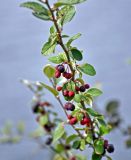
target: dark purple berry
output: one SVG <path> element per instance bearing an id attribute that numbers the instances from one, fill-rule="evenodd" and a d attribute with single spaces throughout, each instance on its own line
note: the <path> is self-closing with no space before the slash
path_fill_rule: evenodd
<path id="1" fill-rule="evenodd" d="M 114 152 L 114 146 L 112 144 L 108 144 L 107 149 L 108 152 L 110 153 Z"/>
<path id="2" fill-rule="evenodd" d="M 50 137 L 46 140 L 45 144 L 46 142 L 46 145 L 50 145 L 52 142 L 53 138 L 51 137 Z"/>
<path id="3" fill-rule="evenodd" d="M 80 88 L 80 92 L 85 92 L 86 89 L 85 86 L 81 86 Z"/>
<path id="4" fill-rule="evenodd" d="M 33 105 L 32 108 L 33 113 L 38 113 L 39 112 L 39 108 L 40 104 L 38 103 L 37 103 Z"/>
<path id="5" fill-rule="evenodd" d="M 86 89 L 89 89 L 90 87 L 90 85 L 88 84 L 86 84 L 84 85 Z"/>
<path id="6" fill-rule="evenodd" d="M 69 102 L 67 102 L 64 107 L 66 110 L 74 111 L 75 107 L 75 105 Z"/>
<path id="7" fill-rule="evenodd" d="M 106 149 L 108 145 L 108 140 L 104 140 L 104 148 Z"/>
<path id="8" fill-rule="evenodd" d="M 65 71 L 65 67 L 62 65 L 58 65 L 57 68 L 58 71 L 62 73 Z"/>

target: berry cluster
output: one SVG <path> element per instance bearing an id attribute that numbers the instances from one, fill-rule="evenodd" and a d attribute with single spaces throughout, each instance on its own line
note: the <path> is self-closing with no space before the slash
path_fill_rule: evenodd
<path id="1" fill-rule="evenodd" d="M 70 124 L 73 125 L 77 123 L 78 122 L 77 118 L 72 116 L 73 115 L 68 115 L 68 119 Z"/>
<path id="2" fill-rule="evenodd" d="M 58 65 L 57 64 L 55 74 L 55 78 L 59 78 L 61 75 L 67 79 L 71 79 L 72 78 L 72 74 L 66 71 L 64 65 L 62 64 Z M 68 68 L 67 67 L 67 69 L 68 69 Z"/>
<path id="3" fill-rule="evenodd" d="M 109 144 L 108 141 L 109 140 L 104 140 L 104 145 L 105 151 L 106 149 L 108 153 L 113 153 L 115 149 L 114 148 L 113 144 Z"/>

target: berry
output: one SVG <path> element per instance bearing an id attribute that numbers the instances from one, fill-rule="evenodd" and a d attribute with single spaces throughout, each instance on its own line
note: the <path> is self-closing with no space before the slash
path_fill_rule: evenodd
<path id="1" fill-rule="evenodd" d="M 69 120 L 73 118 L 73 116 L 71 115 L 67 115 L 67 116 Z"/>
<path id="2" fill-rule="evenodd" d="M 73 91 L 69 91 L 68 95 L 70 96 L 68 97 L 74 97 L 75 93 Z"/>
<path id="3" fill-rule="evenodd" d="M 55 73 L 55 78 L 59 78 L 61 75 L 61 71 L 60 73 L 57 69 Z"/>
<path id="4" fill-rule="evenodd" d="M 69 159 L 71 160 L 76 160 L 76 156 L 75 158 L 74 156 Z"/>
<path id="5" fill-rule="evenodd" d="M 66 75 L 66 79 L 70 79 L 72 76 L 72 74 L 71 73 L 67 73 Z"/>
<path id="6" fill-rule="evenodd" d="M 85 124 L 84 120 L 81 120 L 80 124 L 81 122 L 81 125 L 85 125 Z"/>
<path id="7" fill-rule="evenodd" d="M 65 67 L 63 65 L 59 65 L 55 68 L 61 73 L 63 73 L 65 71 Z"/>
<path id="8" fill-rule="evenodd" d="M 69 102 L 67 102 L 64 107 L 66 110 L 74 111 L 75 107 L 75 105 Z"/>
<path id="9" fill-rule="evenodd" d="M 108 145 L 108 140 L 104 140 L 104 148 L 106 149 Z"/>
<path id="10" fill-rule="evenodd" d="M 108 144 L 107 149 L 108 152 L 110 153 L 114 152 L 114 146 L 112 144 Z"/>
<path id="11" fill-rule="evenodd" d="M 90 119 L 88 118 L 84 118 L 83 121 L 86 122 L 84 123 L 88 125 L 89 123 L 90 125 Z"/>
<path id="12" fill-rule="evenodd" d="M 51 132 L 51 128 L 53 127 L 47 124 L 46 125 L 45 123 L 44 128 L 47 132 Z"/>
<path id="13" fill-rule="evenodd" d="M 84 85 L 86 89 L 89 89 L 90 88 L 89 84 L 86 84 Z"/>
<path id="14" fill-rule="evenodd" d="M 74 118 L 70 119 L 69 123 L 72 125 L 76 124 L 77 122 L 77 118 L 76 117 L 72 117 Z"/>
<path id="15" fill-rule="evenodd" d="M 71 148 L 71 146 L 70 145 L 66 145 L 64 146 L 65 150 L 70 150 Z"/>
<path id="16" fill-rule="evenodd" d="M 64 72 L 63 75 L 63 77 L 67 78 L 65 79 L 70 79 L 72 76 L 72 74 L 70 73 Z"/>
<path id="17" fill-rule="evenodd" d="M 77 86 L 75 86 L 75 90 L 78 91 L 80 91 L 80 88 Z"/>
<path id="18" fill-rule="evenodd" d="M 64 89 L 63 94 L 64 96 L 68 96 L 69 91 L 65 90 Z"/>
<path id="19" fill-rule="evenodd" d="M 53 138 L 51 137 L 50 137 L 46 140 L 45 144 L 46 142 L 46 145 L 50 145 L 52 142 Z"/>
<path id="20" fill-rule="evenodd" d="M 62 89 L 61 85 L 60 87 L 59 85 L 57 88 L 57 91 L 61 91 Z"/>
<path id="21" fill-rule="evenodd" d="M 33 113 L 38 113 L 39 112 L 39 108 L 40 104 L 38 103 L 37 103 L 33 105 L 32 108 Z"/>
<path id="22" fill-rule="evenodd" d="M 85 86 L 81 86 L 80 88 L 80 92 L 85 92 L 86 89 Z"/>

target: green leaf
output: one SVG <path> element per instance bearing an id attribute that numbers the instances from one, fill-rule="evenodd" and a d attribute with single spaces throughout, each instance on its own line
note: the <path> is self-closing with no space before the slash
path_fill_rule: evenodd
<path id="1" fill-rule="evenodd" d="M 80 143 L 80 150 L 84 150 L 86 146 L 85 144 L 85 140 L 83 138 Z"/>
<path id="2" fill-rule="evenodd" d="M 99 127 L 100 131 L 100 135 L 104 135 L 110 133 L 110 132 L 112 129 L 113 128 L 109 125 L 104 126 L 106 125 L 104 125 L 102 125 Z"/>
<path id="3" fill-rule="evenodd" d="M 68 160 L 66 159 L 61 155 L 59 154 L 56 154 L 53 158 L 53 160 Z"/>
<path id="4" fill-rule="evenodd" d="M 95 140 L 94 145 L 95 153 L 100 155 L 103 154 L 104 150 L 104 140 L 102 139 L 97 139 L 99 140 Z"/>
<path id="5" fill-rule="evenodd" d="M 61 21 L 62 25 L 63 25 L 71 21 L 75 15 L 76 11 L 74 6 L 64 6 L 58 13 L 58 14 L 61 19 Z"/>
<path id="6" fill-rule="evenodd" d="M 96 88 L 93 88 L 89 89 L 86 93 L 94 97 L 99 96 L 102 94 L 102 91 Z"/>
<path id="7" fill-rule="evenodd" d="M 101 160 L 102 158 L 102 156 L 97 154 L 93 153 L 92 158 L 92 160 Z"/>
<path id="8" fill-rule="evenodd" d="M 87 159 L 86 156 L 84 156 L 79 154 L 74 156 L 78 157 L 77 158 L 77 160 L 86 160 Z"/>
<path id="9" fill-rule="evenodd" d="M 54 77 L 55 72 L 55 68 L 49 64 L 47 64 L 43 69 L 44 74 L 49 78 L 49 79 Z"/>
<path id="10" fill-rule="evenodd" d="M 74 141 L 72 147 L 72 148 L 77 149 L 79 149 L 80 145 L 81 142 L 78 140 L 76 141 Z"/>
<path id="11" fill-rule="evenodd" d="M 65 53 L 60 53 L 59 55 L 51 57 L 48 59 L 50 62 L 57 64 L 64 62 L 68 61 L 67 60 Z"/>
<path id="12" fill-rule="evenodd" d="M 82 72 L 88 75 L 92 76 L 96 75 L 96 72 L 93 66 L 87 63 L 84 64 L 80 66 L 78 66 L 78 69 Z"/>
<path id="13" fill-rule="evenodd" d="M 65 131 L 64 126 L 63 128 L 63 123 L 62 123 L 58 124 L 58 125 L 53 134 L 53 143 L 55 143 L 57 141 L 64 135 Z"/>
<path id="14" fill-rule="evenodd" d="M 84 94 L 82 97 L 82 100 L 87 104 L 92 107 L 93 103 L 93 99 L 89 94 L 85 93 Z"/>
<path id="15" fill-rule="evenodd" d="M 112 158 L 106 155 L 105 155 L 107 159 L 108 160 L 112 160 Z"/>
<path id="16" fill-rule="evenodd" d="M 55 148 L 59 154 L 60 153 L 63 152 L 65 148 L 64 148 L 63 144 L 57 144 Z"/>
<path id="17" fill-rule="evenodd" d="M 55 4 L 55 6 L 60 7 L 58 6 L 67 5 L 72 5 L 81 3 L 87 0 L 58 0 Z"/>
<path id="18" fill-rule="evenodd" d="M 82 102 L 81 101 L 82 96 L 79 94 L 75 94 L 75 96 L 73 100 L 78 103 Z"/>
<path id="19" fill-rule="evenodd" d="M 50 20 L 49 13 L 49 11 L 42 5 L 36 2 L 27 2 L 23 3 L 19 6 L 24 7 L 25 7 L 33 10 L 32 14 L 38 18 L 45 20 Z"/>
<path id="20" fill-rule="evenodd" d="M 39 120 L 39 123 L 41 126 L 45 126 L 43 125 L 47 124 L 48 120 L 48 117 L 46 113 L 45 115 L 41 116 Z"/>
<path id="21" fill-rule="evenodd" d="M 20 121 L 17 125 L 17 130 L 19 134 L 23 134 L 25 129 L 25 125 L 24 122 Z"/>
<path id="22" fill-rule="evenodd" d="M 53 54 L 56 46 L 56 43 L 53 43 L 53 44 L 50 42 L 46 42 L 42 48 L 42 49 L 41 53 L 46 56 L 47 55 L 51 54 L 52 52 Z"/>
<path id="23" fill-rule="evenodd" d="M 40 83 L 41 85 L 48 90 L 55 96 L 58 96 L 59 93 L 53 88 L 41 82 Z"/>
<path id="24" fill-rule="evenodd" d="M 86 110 L 88 114 L 94 117 L 102 116 L 100 114 L 91 108 L 87 108 Z"/>
<path id="25" fill-rule="evenodd" d="M 128 138 L 125 142 L 127 148 L 131 148 L 131 138 Z"/>
<path id="26" fill-rule="evenodd" d="M 72 48 L 71 51 L 73 58 L 78 61 L 81 61 L 83 58 L 81 51 L 77 50 L 76 48 Z"/>
<path id="27" fill-rule="evenodd" d="M 77 138 L 78 138 L 78 135 L 72 134 L 74 135 L 70 135 L 68 138 L 67 136 L 66 143 L 69 144 Z"/>
<path id="28" fill-rule="evenodd" d="M 87 143 L 91 143 L 93 139 L 92 135 L 93 134 L 89 132 L 87 135 L 86 140 Z"/>
<path id="29" fill-rule="evenodd" d="M 78 39 L 81 35 L 80 33 L 79 33 L 75 35 L 69 39 L 67 43 L 67 47 L 69 47 L 74 40 Z"/>

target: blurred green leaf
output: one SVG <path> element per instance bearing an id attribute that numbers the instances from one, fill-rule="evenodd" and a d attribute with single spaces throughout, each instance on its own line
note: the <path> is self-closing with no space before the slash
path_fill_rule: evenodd
<path id="1" fill-rule="evenodd" d="M 102 156 L 97 154 L 93 153 L 92 158 L 92 160 L 101 160 L 102 158 Z"/>
<path id="2" fill-rule="evenodd" d="M 63 62 L 66 62 L 67 60 L 65 53 L 61 53 L 57 55 L 52 57 L 48 58 L 49 61 L 56 64 L 59 64 Z"/>
<path id="3" fill-rule="evenodd" d="M 78 39 L 81 35 L 80 33 L 79 33 L 75 35 L 70 38 L 67 43 L 67 47 L 69 47 L 74 40 Z"/>
<path id="4" fill-rule="evenodd" d="M 67 5 L 72 5 L 81 3 L 87 0 L 58 0 L 55 4 L 55 6 L 60 7 L 58 6 Z"/>
<path id="5" fill-rule="evenodd" d="M 49 79 L 54 77 L 55 72 L 55 68 L 49 64 L 48 63 L 45 67 L 44 65 L 43 72 Z"/>
<path id="6" fill-rule="evenodd" d="M 57 43 L 56 42 L 52 43 L 49 41 L 47 42 L 43 45 L 41 53 L 46 56 L 52 53 L 54 53 L 55 48 Z"/>
<path id="7" fill-rule="evenodd" d="M 94 97 L 99 96 L 102 94 L 102 91 L 96 88 L 90 88 L 86 93 Z"/>
<path id="8" fill-rule="evenodd" d="M 117 113 L 118 108 L 119 106 L 119 102 L 115 100 L 108 102 L 108 104 L 106 106 L 106 111 L 109 113 L 107 114 Z"/>
<path id="9" fill-rule="evenodd" d="M 84 73 L 88 75 L 92 76 L 96 75 L 96 72 L 93 66 L 87 63 L 83 64 L 79 66 L 78 67 L 79 70 Z"/>
<path id="10" fill-rule="evenodd" d="M 96 141 L 95 139 L 94 145 L 95 153 L 100 155 L 104 153 L 104 140 L 102 139 L 97 139 Z"/>
<path id="11" fill-rule="evenodd" d="M 71 135 L 68 137 L 67 136 L 66 143 L 68 144 L 75 140 L 77 137 L 78 139 L 78 135 L 73 134 Z"/>

